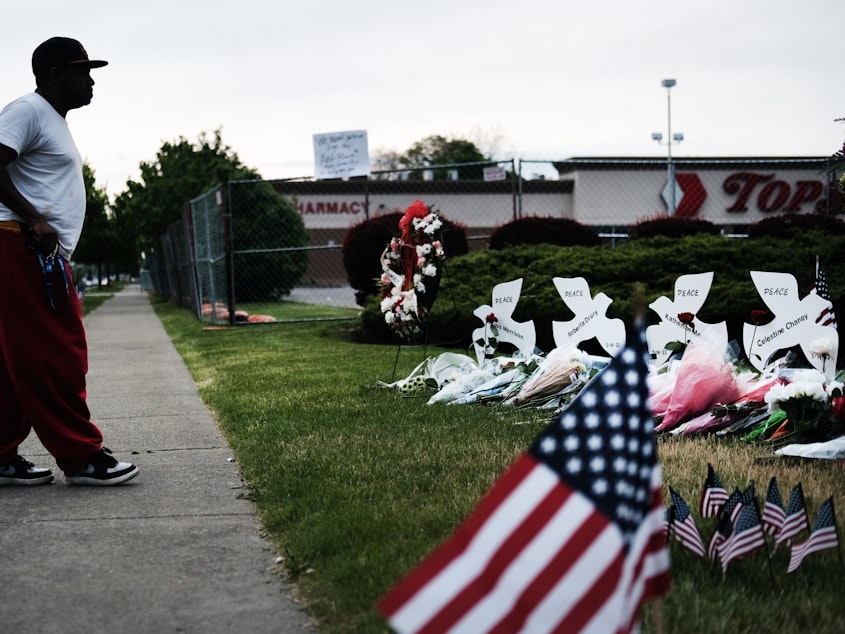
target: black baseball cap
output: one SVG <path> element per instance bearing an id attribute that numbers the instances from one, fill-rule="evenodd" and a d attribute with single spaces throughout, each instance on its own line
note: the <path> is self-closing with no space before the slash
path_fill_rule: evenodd
<path id="1" fill-rule="evenodd" d="M 46 72 L 51 68 L 69 65 L 78 65 L 90 68 L 99 68 L 107 65 L 108 61 L 98 60 L 90 60 L 86 51 L 80 42 L 74 39 L 65 37 L 53 37 L 40 44 L 32 54 L 32 65 L 33 73 L 38 76 Z"/>

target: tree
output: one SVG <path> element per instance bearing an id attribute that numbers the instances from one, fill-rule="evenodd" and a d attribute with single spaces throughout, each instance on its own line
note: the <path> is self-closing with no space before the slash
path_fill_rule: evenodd
<path id="1" fill-rule="evenodd" d="M 99 281 L 108 278 L 103 273 L 103 268 L 109 269 L 111 265 L 117 265 L 122 258 L 122 250 L 117 238 L 116 225 L 113 218 L 108 215 L 108 197 L 105 189 L 97 188 L 95 184 L 95 175 L 93 170 L 86 162 L 83 166 L 83 177 L 85 185 L 86 198 L 85 222 L 81 236 L 74 252 L 74 262 L 97 266 Z"/>
<path id="2" fill-rule="evenodd" d="M 231 148 L 223 144 L 221 130 L 217 128 L 211 136 L 202 131 L 195 144 L 182 137 L 173 142 L 165 142 L 157 153 L 155 161 L 140 164 L 141 182 L 127 180 L 127 189 L 115 198 L 114 210 L 121 234 L 131 238 L 133 253 L 137 256 L 157 245 L 160 237 L 166 231 L 167 227 L 181 218 L 185 203 L 225 180 L 252 179 L 260 178 L 257 172 L 243 165 Z"/>
<path id="3" fill-rule="evenodd" d="M 230 209 L 232 221 L 232 245 L 235 253 L 234 264 L 234 282 L 236 303 L 277 301 L 288 294 L 298 284 L 308 265 L 308 251 L 299 248 L 308 244 L 310 240 L 302 218 L 291 201 L 274 190 L 270 184 L 263 181 L 250 181 L 230 184 Z"/>
<path id="4" fill-rule="evenodd" d="M 420 171 L 411 172 L 407 177 L 411 180 L 423 180 L 422 170 L 433 166 L 467 163 L 481 163 L 493 161 L 490 157 L 484 154 L 473 141 L 457 138 L 449 138 L 439 135 L 431 135 L 415 143 L 402 154 L 382 149 L 374 155 L 373 164 L 379 169 L 416 169 Z M 482 165 L 456 168 L 460 179 L 482 179 Z M 447 178 L 449 169 L 432 169 L 434 180 L 443 180 Z M 389 180 L 395 179 L 395 175 L 386 175 Z"/>

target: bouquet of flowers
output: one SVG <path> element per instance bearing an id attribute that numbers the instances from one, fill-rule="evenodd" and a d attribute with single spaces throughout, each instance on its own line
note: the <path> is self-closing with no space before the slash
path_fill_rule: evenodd
<path id="1" fill-rule="evenodd" d="M 427 315 L 433 303 L 445 255 L 442 240 L 442 224 L 439 211 L 416 199 L 406 210 L 399 223 L 400 236 L 393 238 L 381 256 L 382 272 L 380 280 L 381 294 L 381 308 L 385 321 L 401 338 L 409 340 L 421 333 Z"/>
<path id="2" fill-rule="evenodd" d="M 813 370 L 796 370 L 789 381 L 776 383 L 766 394 L 764 399 L 768 406 L 769 418 L 760 426 L 745 436 L 745 440 L 756 440 L 767 439 L 771 441 L 787 439 L 791 442 L 813 442 L 830 439 L 845 432 L 845 398 L 843 398 L 843 386 L 842 382 L 828 380 L 823 373 Z"/>

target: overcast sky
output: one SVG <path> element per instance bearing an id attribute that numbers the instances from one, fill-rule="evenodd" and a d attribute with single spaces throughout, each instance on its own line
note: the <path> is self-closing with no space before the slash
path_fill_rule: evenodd
<path id="1" fill-rule="evenodd" d="M 827 156 L 843 146 L 845 133 L 845 93 L 845 57 L 841 54 L 845 22 L 841 0 L 641 0 L 404 0 L 191 0 L 31 0 L 5 3 L 0 24 L 2 59 L 2 105 L 35 88 L 29 61 L 34 47 L 54 34 L 79 38 L 93 58 L 109 60 L 109 66 L 91 71 L 96 83 L 92 105 L 67 115 L 80 150 L 111 195 L 124 191 L 127 179 L 139 179 L 138 164 L 153 161 L 161 144 L 221 128 L 224 142 L 267 180 L 314 174 L 313 133 L 366 129 L 371 154 L 379 150 L 401 151 L 432 133 L 472 139 L 501 158 L 557 160 L 574 156 L 666 156 L 666 148 L 651 140 L 651 132 L 667 132 L 667 92 L 660 84 L 665 77 L 678 80 L 671 92 L 672 132 L 683 132 L 685 141 L 672 149 L 675 156 Z"/>

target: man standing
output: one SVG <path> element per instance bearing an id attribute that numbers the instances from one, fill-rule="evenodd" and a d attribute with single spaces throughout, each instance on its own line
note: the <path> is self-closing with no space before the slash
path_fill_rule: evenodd
<path id="1" fill-rule="evenodd" d="M 133 464 L 116 461 L 102 445 L 102 433 L 91 420 L 86 400 L 87 347 L 80 306 L 67 264 L 79 239 L 85 215 L 86 199 L 81 159 L 65 119 L 68 111 L 90 104 L 93 94 L 90 69 L 106 66 L 106 61 L 90 60 L 80 42 L 56 36 L 36 47 L 31 60 L 37 88 L 0 110 L 0 296 L 4 297 L 0 306 L 0 485 L 47 484 L 54 480 L 51 469 L 37 468 L 18 454 L 19 446 L 33 429 L 71 484 L 116 485 L 136 477 L 139 469 Z"/>

